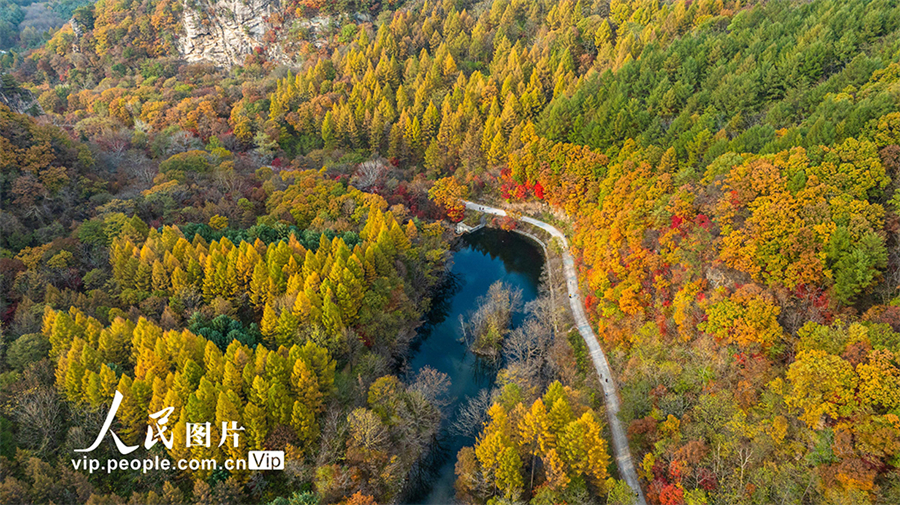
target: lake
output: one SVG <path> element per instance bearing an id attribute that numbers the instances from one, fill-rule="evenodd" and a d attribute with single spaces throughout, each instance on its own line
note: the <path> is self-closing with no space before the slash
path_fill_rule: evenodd
<path id="1" fill-rule="evenodd" d="M 491 284 L 499 280 L 522 291 L 522 299 L 525 304 L 537 297 L 544 260 L 540 247 L 529 239 L 515 233 L 485 227 L 476 232 L 463 236 L 454 255 L 450 274 L 434 297 L 432 307 L 411 348 L 408 369 L 413 376 L 426 365 L 448 375 L 451 381 L 449 395 L 451 402 L 436 445 L 423 462 L 421 472 L 413 476 L 404 504 L 442 504 L 457 503 L 454 489 L 456 456 L 460 449 L 474 444 L 474 438 L 452 433 L 449 428 L 459 408 L 483 389 L 493 387 L 498 365 L 481 360 L 470 352 L 462 341 L 461 315 L 465 317 L 476 309 L 478 298 L 487 293 Z M 513 316 L 513 325 L 521 323 L 523 315 L 521 311 Z"/>

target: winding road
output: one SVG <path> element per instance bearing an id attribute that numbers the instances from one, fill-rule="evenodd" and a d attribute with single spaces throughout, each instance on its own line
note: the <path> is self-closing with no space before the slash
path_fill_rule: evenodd
<path id="1" fill-rule="evenodd" d="M 542 229 L 561 241 L 564 269 L 570 304 L 577 327 L 589 349 L 592 360 L 605 396 L 608 419 L 612 435 L 613 448 L 620 474 L 635 492 L 637 505 L 647 505 L 638 478 L 630 451 L 626 434 L 618 417 L 620 405 L 616 384 L 610 366 L 594 332 L 584 312 L 573 258 L 569 252 L 569 245 L 565 235 L 554 226 L 523 215 L 519 220 Z M 467 209 L 499 216 L 508 216 L 504 210 L 477 203 L 463 200 Z"/>

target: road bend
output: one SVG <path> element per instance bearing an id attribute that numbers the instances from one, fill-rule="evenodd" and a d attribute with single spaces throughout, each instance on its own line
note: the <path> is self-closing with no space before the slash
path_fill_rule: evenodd
<path id="1" fill-rule="evenodd" d="M 616 384 L 611 368 L 605 355 L 583 309 L 574 261 L 569 251 L 569 245 L 566 237 L 560 230 L 549 224 L 523 215 L 519 220 L 542 229 L 561 241 L 565 276 L 571 309 L 577 327 L 589 349 L 591 358 L 604 394 L 607 414 L 612 436 L 613 448 L 620 474 L 631 488 L 635 491 L 637 505 L 647 505 L 643 492 L 640 486 L 625 431 L 618 417 L 620 405 Z M 504 210 L 487 205 L 463 200 L 468 209 L 499 216 L 508 216 Z"/>

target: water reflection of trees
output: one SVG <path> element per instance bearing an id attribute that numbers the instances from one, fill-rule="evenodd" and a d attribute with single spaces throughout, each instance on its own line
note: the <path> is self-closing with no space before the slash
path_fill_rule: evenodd
<path id="1" fill-rule="evenodd" d="M 410 346 L 409 356 L 413 356 L 419 349 L 421 345 L 430 335 L 434 328 L 444 322 L 450 315 L 453 304 L 453 298 L 462 288 L 464 284 L 464 276 L 459 273 L 448 272 L 443 282 L 439 285 L 431 299 L 431 304 L 423 322 L 418 331 L 418 335 Z"/>
<path id="2" fill-rule="evenodd" d="M 527 276 L 534 284 L 538 284 L 543 260 L 541 252 L 530 240 L 513 232 L 494 229 L 483 229 L 465 236 L 464 240 L 475 250 L 493 259 L 498 258 L 503 262 L 507 271 Z"/>
<path id="3" fill-rule="evenodd" d="M 409 481 L 403 498 L 399 503 L 419 503 L 431 493 L 433 483 L 441 477 L 444 464 L 456 457 L 454 436 L 442 429 L 434 439 L 429 450 L 424 451 L 422 457 L 413 467 L 408 475 Z"/>
<path id="4" fill-rule="evenodd" d="M 397 498 L 399 503 L 420 503 L 434 497 L 441 499 L 453 496 L 454 465 L 459 449 L 475 442 L 474 435 L 482 425 L 487 403 L 491 401 L 494 390 L 494 381 L 500 368 L 507 365 L 503 354 L 487 359 L 475 355 L 465 346 L 456 347 L 445 342 L 426 352 L 453 352 L 455 358 L 461 349 L 464 354 L 459 360 L 463 367 L 452 372 L 451 380 L 463 380 L 462 388 L 456 388 L 458 397 L 449 398 L 440 429 L 411 472 L 403 496 Z M 477 279 L 468 289 L 480 289 L 485 275 L 499 280 L 505 277 L 494 260 L 500 260 L 507 275 L 506 281 L 518 288 L 524 288 L 523 297 L 529 302 L 534 295 L 532 288 L 540 284 L 544 260 L 539 248 L 529 240 L 514 233 L 493 229 L 487 229 L 463 236 L 458 250 L 477 252 L 486 257 L 464 255 L 457 257 L 458 263 L 434 293 L 431 307 L 411 346 L 409 356 L 416 355 L 428 339 L 439 336 L 444 339 L 462 336 L 460 322 L 448 320 L 454 316 L 454 299 L 458 304 L 457 309 L 469 306 L 481 292 L 463 295 L 467 277 Z M 515 310 L 511 317 L 512 328 L 516 327 L 526 318 L 523 310 Z M 462 313 L 468 327 L 471 322 L 471 313 Z M 409 378 L 412 370 L 407 369 L 401 374 Z M 474 299 L 461 300 L 469 295 Z"/>

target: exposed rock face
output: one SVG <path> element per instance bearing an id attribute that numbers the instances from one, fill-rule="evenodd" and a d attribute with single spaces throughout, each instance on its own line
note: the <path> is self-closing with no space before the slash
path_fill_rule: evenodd
<path id="1" fill-rule="evenodd" d="M 224 66 L 241 65 L 248 54 L 258 47 L 265 47 L 263 36 L 268 28 L 265 18 L 280 8 L 280 0 L 199 0 L 192 7 L 191 2 L 185 2 L 182 20 L 184 32 L 178 39 L 179 50 L 184 59 L 190 62 L 207 61 Z"/>
<path id="2" fill-rule="evenodd" d="M 0 74 L 0 104 L 6 105 L 15 112 L 22 114 L 28 114 L 36 117 L 44 114 L 42 107 L 37 101 L 32 92 L 19 86 L 10 74 Z M 0 51 L 1 55 L 6 51 Z"/>
<path id="3" fill-rule="evenodd" d="M 69 20 L 69 24 L 76 38 L 81 38 L 85 31 L 84 27 L 73 17 Z"/>

